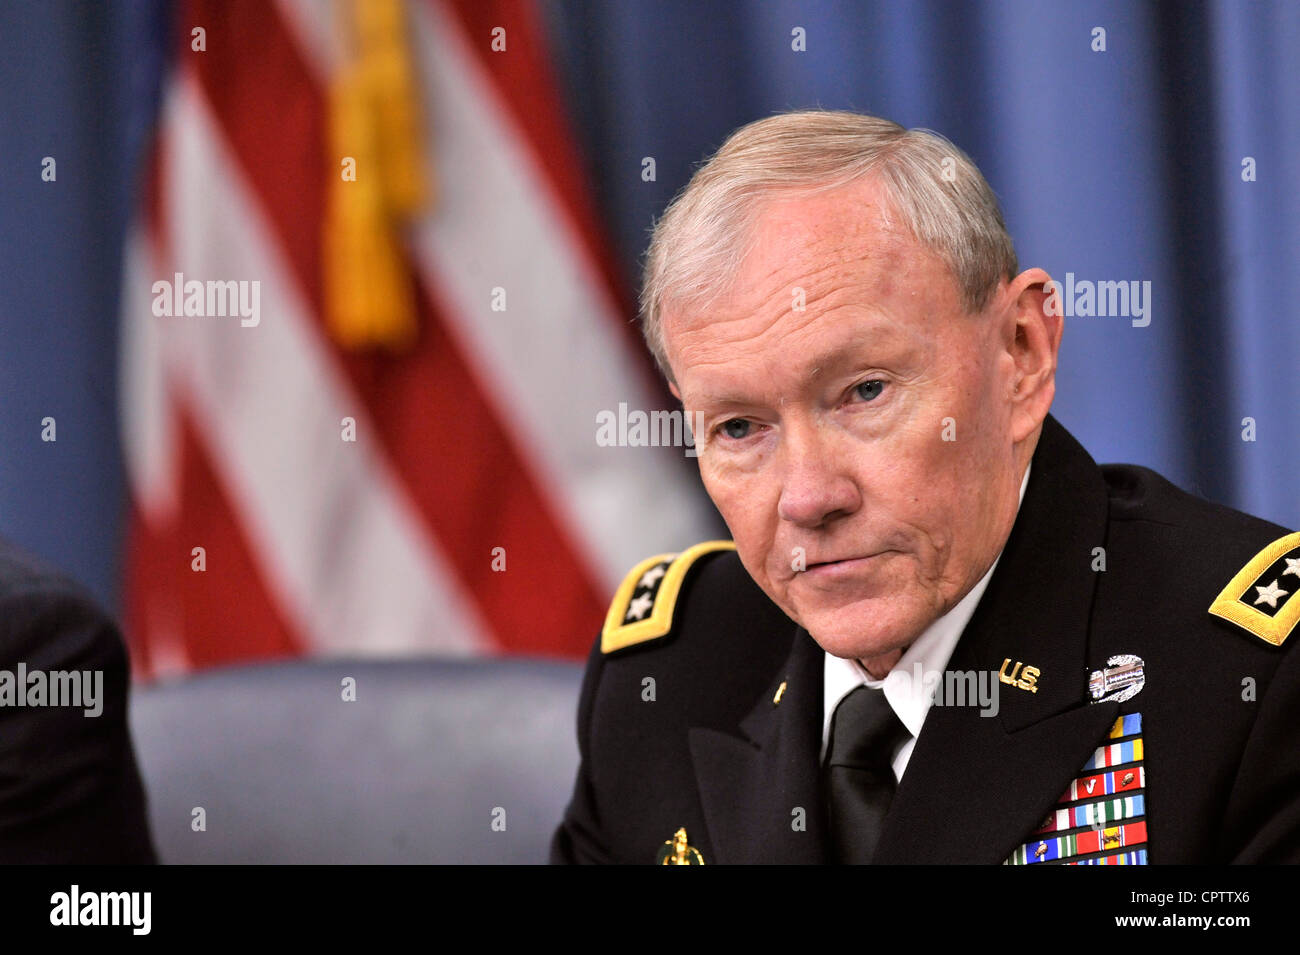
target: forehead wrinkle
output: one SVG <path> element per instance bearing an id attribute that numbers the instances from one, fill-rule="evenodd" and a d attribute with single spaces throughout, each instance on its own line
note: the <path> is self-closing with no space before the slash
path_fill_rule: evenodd
<path id="1" fill-rule="evenodd" d="M 830 262 L 793 280 L 784 295 L 778 291 L 769 300 L 776 313 L 775 320 L 766 323 L 759 335 L 766 335 L 781 318 L 791 319 L 790 332 L 797 332 L 843 308 L 852 306 L 874 311 L 882 301 L 889 299 L 896 282 L 908 275 L 906 270 L 897 264 L 902 257 L 897 249 L 880 249 L 858 262 L 879 258 L 880 266 L 865 273 L 863 269 L 845 270 L 843 262 Z M 803 290 L 802 314 L 793 310 L 790 295 L 795 286 Z"/>
<path id="2" fill-rule="evenodd" d="M 761 332 L 740 338 L 717 338 L 706 333 L 717 323 L 727 324 L 746 320 L 742 317 L 700 323 L 688 332 L 686 349 L 692 360 L 688 366 L 690 374 L 714 367 L 728 371 L 737 362 L 744 362 L 747 350 L 757 347 L 761 351 L 768 347 L 760 343 L 782 318 L 796 317 L 799 321 L 782 329 L 778 340 L 782 345 L 779 355 L 769 357 L 768 366 L 761 376 L 766 383 L 792 382 L 801 391 L 814 384 L 818 376 L 850 363 L 849 352 L 856 354 L 868 349 L 867 358 L 874 360 L 882 348 L 896 349 L 898 345 L 914 339 L 913 329 L 876 305 L 859 302 L 853 288 L 834 287 L 822 299 L 823 308 L 810 308 L 805 315 L 780 315 L 765 324 Z M 799 340 L 810 333 L 818 336 L 819 348 L 810 354 L 799 345 Z M 835 301 L 846 296 L 848 301 Z"/>
<path id="3" fill-rule="evenodd" d="M 721 369 L 721 382 L 715 391 L 705 382 L 703 397 L 712 403 L 744 405 L 761 404 L 784 406 L 790 393 L 789 383 L 797 395 L 816 387 L 818 377 L 860 364 L 862 350 L 870 349 L 866 357 L 874 361 L 881 346 L 894 348 L 914 341 L 906 329 L 882 314 L 879 318 L 865 316 L 865 328 L 860 323 L 847 334 L 819 347 L 808 355 L 797 348 L 784 352 L 758 376 L 742 366 L 737 378 L 732 371 L 737 356 L 727 355 L 695 363 L 691 368 L 693 374 L 711 368 Z M 746 387 L 755 382 L 758 388 L 751 392 Z M 835 309 L 852 307 L 844 304 Z M 696 389 L 691 389 L 691 396 L 695 396 Z"/>
<path id="4" fill-rule="evenodd" d="M 772 290 L 758 293 L 760 302 L 753 310 L 739 309 L 724 311 L 719 316 L 699 321 L 691 331 L 700 332 L 722 325 L 738 322 L 754 321 L 759 323 L 758 327 L 744 337 L 745 341 L 765 338 L 782 320 L 792 320 L 786 334 L 799 332 L 822 316 L 822 310 L 815 310 L 809 306 L 827 304 L 840 293 L 855 295 L 854 282 L 838 270 L 839 263 L 829 263 L 791 282 L 787 276 L 785 282 L 771 282 Z M 802 313 L 794 311 L 792 295 L 796 286 L 804 290 L 804 309 Z M 763 278 L 769 279 L 785 270 L 784 266 L 780 263 Z M 832 311 L 842 305 L 833 305 L 825 311 Z"/>
<path id="5" fill-rule="evenodd" d="M 816 384 L 818 378 L 824 374 L 832 374 L 847 366 L 856 366 L 865 360 L 873 362 L 882 357 L 879 353 L 883 349 L 896 349 L 914 341 L 915 336 L 908 333 L 906 326 L 883 314 L 864 315 L 862 320 L 855 323 L 850 333 L 841 338 L 836 339 L 810 356 L 811 368 L 802 374 L 801 383 L 806 386 Z M 842 304 L 821 317 L 828 318 L 830 313 L 851 306 Z M 875 312 L 869 306 L 856 310 L 867 313 Z"/>

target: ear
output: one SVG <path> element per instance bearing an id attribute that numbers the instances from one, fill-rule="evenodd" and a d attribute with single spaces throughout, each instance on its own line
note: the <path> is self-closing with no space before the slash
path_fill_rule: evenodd
<path id="1" fill-rule="evenodd" d="M 1048 413 L 1055 393 L 1055 374 L 1063 326 L 1059 289 L 1044 270 L 1035 268 L 1022 272 L 1001 289 L 997 299 L 1001 310 L 1003 341 L 1013 361 L 1008 398 L 1011 408 L 1013 439 L 1018 443 L 1036 432 Z"/>

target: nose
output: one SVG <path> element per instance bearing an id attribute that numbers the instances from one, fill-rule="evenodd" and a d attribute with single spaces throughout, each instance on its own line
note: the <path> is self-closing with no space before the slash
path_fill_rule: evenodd
<path id="1" fill-rule="evenodd" d="M 847 458 L 848 449 L 835 439 L 827 436 L 814 423 L 806 426 L 787 427 L 780 453 L 784 456 L 782 489 L 778 504 L 778 517 L 803 528 L 815 529 L 855 512 L 861 505 L 862 499 Z"/>

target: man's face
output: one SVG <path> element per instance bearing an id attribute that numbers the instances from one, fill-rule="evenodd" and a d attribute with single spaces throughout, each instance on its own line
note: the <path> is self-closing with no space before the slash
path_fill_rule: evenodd
<path id="1" fill-rule="evenodd" d="M 896 215 L 888 216 L 877 186 L 870 180 L 808 198 L 777 197 L 763 206 L 756 228 L 756 242 L 727 298 L 703 313 L 670 310 L 663 315 L 666 346 L 680 399 L 704 433 L 696 436 L 702 480 L 729 527 L 745 568 L 766 593 L 828 652 L 886 664 L 969 591 L 994 561 L 1014 522 L 1022 468 L 1010 412 L 1017 365 L 1010 351 L 1016 323 L 1001 291 L 983 315 L 966 315 L 946 265 L 912 238 Z"/>

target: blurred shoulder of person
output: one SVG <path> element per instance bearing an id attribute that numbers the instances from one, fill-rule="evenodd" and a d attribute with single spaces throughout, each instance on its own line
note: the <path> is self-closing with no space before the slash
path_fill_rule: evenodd
<path id="1" fill-rule="evenodd" d="M 145 795 L 130 736 L 127 717 L 130 674 L 126 649 L 118 628 L 84 588 L 53 567 L 0 538 L 0 863 L 76 864 L 81 863 L 150 863 L 157 862 L 148 827 Z"/>

